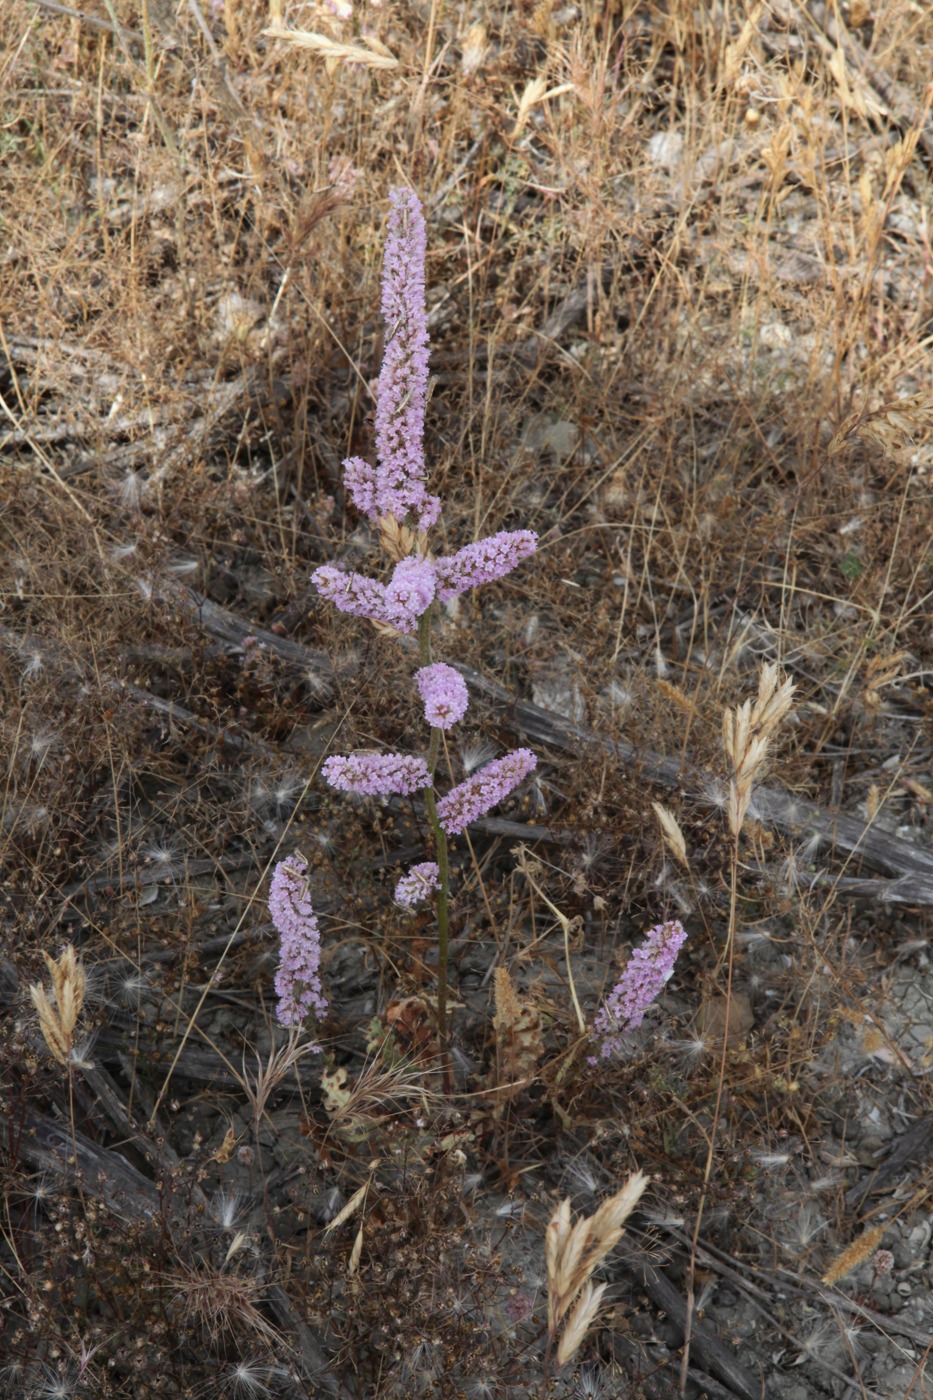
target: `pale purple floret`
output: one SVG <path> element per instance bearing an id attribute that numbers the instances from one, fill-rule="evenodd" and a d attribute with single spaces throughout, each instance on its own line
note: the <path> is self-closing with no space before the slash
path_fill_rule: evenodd
<path id="1" fill-rule="evenodd" d="M 311 579 L 321 595 L 334 603 L 338 610 L 390 626 L 403 634 L 416 631 L 419 618 L 432 603 L 435 592 L 435 575 L 431 561 L 412 555 L 396 564 L 389 583 L 385 585 L 352 571 L 345 571 L 334 565 L 321 566 L 312 573 Z"/>
<path id="2" fill-rule="evenodd" d="M 600 1056 L 606 1058 L 621 1047 L 623 1033 L 637 1029 L 642 1023 L 647 1009 L 659 994 L 671 976 L 680 950 L 687 936 L 681 922 L 674 920 L 653 927 L 641 945 L 634 950 L 619 981 L 595 1016 L 593 1026 L 594 1034 L 602 1039 Z"/>
<path id="3" fill-rule="evenodd" d="M 396 902 L 411 909 L 421 903 L 430 896 L 433 891 L 440 888 L 439 867 L 435 862 L 423 862 L 412 867 L 397 883 L 394 896 Z"/>
<path id="4" fill-rule="evenodd" d="M 490 763 L 454 789 L 437 803 L 437 812 L 441 826 L 448 835 L 460 834 L 471 822 L 489 811 L 519 785 L 525 777 L 535 769 L 537 760 L 533 752 L 525 748 L 520 748 Z"/>
<path id="5" fill-rule="evenodd" d="M 385 590 L 385 602 L 386 620 L 401 632 L 413 630 L 422 614 L 429 608 L 435 596 L 436 584 L 435 572 L 429 560 L 412 555 L 396 564 L 390 581 Z"/>
<path id="6" fill-rule="evenodd" d="M 385 608 L 385 585 L 358 573 L 344 570 L 334 565 L 325 565 L 315 569 L 310 578 L 320 594 L 333 603 L 340 611 L 381 621 Z"/>
<path id="7" fill-rule="evenodd" d="M 374 468 L 363 459 L 356 457 L 343 460 L 344 475 L 344 484 L 359 512 L 373 519 L 379 518 L 376 504 L 376 474 Z"/>
<path id="8" fill-rule="evenodd" d="M 470 544 L 452 555 L 439 557 L 434 563 L 439 598 L 445 602 L 468 589 L 500 578 L 512 571 L 522 560 L 536 551 L 537 535 L 528 529 L 510 532 L 503 531 Z"/>
<path id="9" fill-rule="evenodd" d="M 333 756 L 324 763 L 321 771 L 329 784 L 339 790 L 372 796 L 397 794 L 408 795 L 431 786 L 431 777 L 423 759 L 399 753 L 375 753 L 358 752 L 345 756 Z"/>
<path id="10" fill-rule="evenodd" d="M 462 676 L 452 667 L 444 663 L 436 663 L 418 670 L 415 674 L 415 680 L 425 707 L 425 718 L 432 727 L 448 729 L 463 718 L 468 706 L 468 691 Z"/>
<path id="11" fill-rule="evenodd" d="M 277 1018 L 283 1026 L 298 1026 L 312 1012 L 320 1018 L 327 1013 L 327 1002 L 322 993 L 319 971 L 321 954 L 319 929 L 312 907 L 306 876 L 307 861 L 295 853 L 276 865 L 271 881 L 268 904 L 274 925 L 280 936 L 280 959 L 275 978 L 275 989 L 278 997 Z"/>

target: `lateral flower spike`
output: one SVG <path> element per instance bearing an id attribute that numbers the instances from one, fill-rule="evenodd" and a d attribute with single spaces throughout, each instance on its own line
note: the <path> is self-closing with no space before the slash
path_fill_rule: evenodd
<path id="1" fill-rule="evenodd" d="M 318 1017 L 326 1015 L 327 1007 L 320 980 L 320 932 L 311 902 L 307 879 L 307 862 L 301 855 L 293 854 L 277 864 L 271 881 L 268 903 L 274 926 L 280 937 L 280 958 L 275 980 L 275 987 L 278 997 L 277 1018 L 282 1026 L 300 1026 L 311 1012 Z"/>

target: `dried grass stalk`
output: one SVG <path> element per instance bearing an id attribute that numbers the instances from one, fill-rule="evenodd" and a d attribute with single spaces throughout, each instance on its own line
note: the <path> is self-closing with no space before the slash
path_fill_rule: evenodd
<path id="1" fill-rule="evenodd" d="M 723 746 L 732 767 L 727 806 L 730 829 L 734 837 L 738 836 L 745 820 L 755 781 L 762 773 L 772 738 L 781 720 L 791 707 L 794 683 L 787 679 L 780 681 L 777 666 L 767 663 L 760 672 L 758 696 L 753 704 L 750 700 L 733 710 L 725 710 L 723 718 Z"/>
<path id="2" fill-rule="evenodd" d="M 591 1276 L 619 1241 L 623 1233 L 623 1225 L 648 1185 L 649 1177 L 638 1171 L 631 1176 L 620 1191 L 604 1202 L 591 1217 L 585 1217 L 572 1224 L 569 1198 L 561 1202 L 549 1223 L 545 1240 L 545 1256 L 548 1284 L 548 1334 L 552 1342 L 562 1320 L 573 1307 L 556 1354 L 561 1366 L 575 1354 L 596 1316 L 606 1285 L 595 1286 L 590 1282 Z"/>
<path id="3" fill-rule="evenodd" d="M 679 863 L 688 868 L 688 861 L 684 836 L 677 820 L 673 813 L 661 804 L 654 802 L 652 806 L 658 821 L 666 844 L 671 853 Z"/>
<path id="4" fill-rule="evenodd" d="M 557 1366 L 562 1366 L 574 1356 L 579 1348 L 597 1314 L 602 1297 L 608 1286 L 605 1282 L 595 1287 L 589 1280 L 581 1292 L 567 1322 L 558 1347 L 557 1356 Z"/>
<path id="5" fill-rule="evenodd" d="M 378 526 L 379 537 L 381 546 L 392 562 L 396 563 L 412 554 L 416 548 L 419 555 L 423 557 L 427 551 L 427 536 L 425 532 L 416 532 L 406 525 L 401 523 L 392 515 L 388 514 L 379 519 Z"/>
<path id="6" fill-rule="evenodd" d="M 47 953 L 43 953 L 52 983 L 52 995 L 51 1000 L 42 984 L 31 984 L 30 996 L 38 1015 L 40 1028 L 51 1054 L 64 1067 L 73 1061 L 75 1029 L 84 1003 L 86 990 L 86 974 L 73 946 L 68 944 L 57 961 Z"/>
<path id="7" fill-rule="evenodd" d="M 509 139 L 515 141 L 526 125 L 532 108 L 542 102 L 575 90 L 574 83 L 565 83 L 548 90 L 546 76 L 540 75 L 527 83 L 520 98 L 516 120 Z"/>

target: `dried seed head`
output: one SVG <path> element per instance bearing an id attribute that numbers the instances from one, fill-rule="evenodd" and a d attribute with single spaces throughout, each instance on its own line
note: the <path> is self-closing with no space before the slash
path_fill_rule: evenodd
<path id="1" fill-rule="evenodd" d="M 662 832 L 666 844 L 671 853 L 684 867 L 688 869 L 688 862 L 684 837 L 676 818 L 670 810 L 658 803 L 651 803 Z"/>
<path id="2" fill-rule="evenodd" d="M 569 1198 L 560 1203 L 549 1223 L 545 1239 L 545 1255 L 548 1283 L 548 1333 L 552 1341 L 562 1318 L 573 1308 L 558 1349 L 558 1364 L 562 1365 L 574 1355 L 596 1315 L 605 1285 L 593 1287 L 590 1277 L 622 1237 L 624 1222 L 631 1213 L 650 1180 L 644 1173 L 634 1173 L 619 1192 L 602 1203 L 595 1213 L 572 1224 Z"/>
<path id="3" fill-rule="evenodd" d="M 780 682 L 777 667 L 766 663 L 760 672 L 758 694 L 754 704 L 749 700 L 732 710 L 725 710 L 723 717 L 723 747 L 732 769 L 726 805 L 731 833 L 737 837 L 741 831 L 750 803 L 754 783 L 764 767 L 770 742 L 777 727 L 790 708 L 794 687 L 790 679 Z"/>
<path id="4" fill-rule="evenodd" d="M 877 1250 L 885 1231 L 884 1225 L 866 1231 L 838 1256 L 823 1276 L 822 1283 L 826 1285 L 832 1285 L 859 1266 Z"/>
<path id="5" fill-rule="evenodd" d="M 73 1058 L 75 1029 L 84 1003 L 86 992 L 86 974 L 73 946 L 68 943 L 57 961 L 47 953 L 43 953 L 52 983 L 52 996 L 51 1000 L 42 984 L 31 984 L 30 997 L 38 1014 L 40 1028 L 51 1054 L 61 1065 L 68 1065 Z"/>

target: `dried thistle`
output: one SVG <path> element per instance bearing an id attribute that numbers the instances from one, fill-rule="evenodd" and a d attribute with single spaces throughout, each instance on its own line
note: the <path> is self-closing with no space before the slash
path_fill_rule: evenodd
<path id="1" fill-rule="evenodd" d="M 758 695 L 754 703 L 749 700 L 733 710 L 725 710 L 723 718 L 723 746 L 732 767 L 727 806 L 731 833 L 737 838 L 742 828 L 751 798 L 754 783 L 764 767 L 771 740 L 781 720 L 790 708 L 794 685 L 789 679 L 780 682 L 777 666 L 766 663 L 760 673 Z"/>
<path id="2" fill-rule="evenodd" d="M 548 1340 L 552 1343 L 562 1319 L 570 1312 L 557 1353 L 558 1365 L 564 1365 L 577 1351 L 596 1316 L 606 1284 L 595 1286 L 590 1282 L 591 1276 L 619 1241 L 623 1233 L 623 1225 L 648 1185 L 649 1177 L 640 1171 L 631 1176 L 620 1191 L 602 1203 L 592 1216 L 582 1218 L 572 1225 L 569 1197 L 561 1202 L 548 1225 L 545 1241 L 545 1255 L 548 1283 Z"/>
<path id="3" fill-rule="evenodd" d="M 51 1002 L 43 985 L 38 983 L 30 986 L 30 996 L 38 1015 L 40 1028 L 50 1052 L 59 1063 L 66 1066 L 74 1061 L 74 1033 L 84 1002 L 86 990 L 86 974 L 73 946 L 68 943 L 57 961 L 47 953 L 43 953 L 52 983 L 52 998 Z"/>

